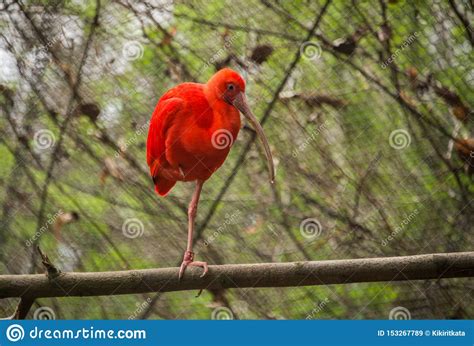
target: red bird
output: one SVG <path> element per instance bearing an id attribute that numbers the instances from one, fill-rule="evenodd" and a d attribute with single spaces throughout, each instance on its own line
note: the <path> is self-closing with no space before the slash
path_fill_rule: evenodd
<path id="1" fill-rule="evenodd" d="M 193 244 L 194 223 L 199 199 L 203 184 L 224 162 L 239 132 L 241 125 L 239 111 L 250 121 L 262 141 L 269 164 L 271 183 L 274 179 L 274 169 L 272 157 L 268 142 L 261 126 L 247 104 L 245 94 L 245 82 L 239 74 L 231 69 L 225 68 L 215 73 L 206 84 L 190 83 L 183 83 L 167 91 L 159 100 L 151 118 L 147 141 L 147 161 L 156 191 L 161 196 L 167 195 L 177 181 L 196 181 L 196 187 L 188 209 L 188 233 L 187 246 L 179 272 L 179 278 L 181 278 L 187 266 L 203 266 L 203 277 L 208 271 L 206 262 L 194 261 Z"/>

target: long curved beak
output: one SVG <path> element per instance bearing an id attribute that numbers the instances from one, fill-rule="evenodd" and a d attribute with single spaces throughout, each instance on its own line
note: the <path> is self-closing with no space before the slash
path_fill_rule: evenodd
<path id="1" fill-rule="evenodd" d="M 270 181 L 273 185 L 275 176 L 274 166 L 271 152 L 268 141 L 264 133 L 263 129 L 255 116 L 250 109 L 247 103 L 246 99 L 245 94 L 241 92 L 236 97 L 232 103 L 250 122 L 255 130 L 257 134 L 260 138 L 263 145 L 268 163 L 269 172 L 270 176 Z"/>

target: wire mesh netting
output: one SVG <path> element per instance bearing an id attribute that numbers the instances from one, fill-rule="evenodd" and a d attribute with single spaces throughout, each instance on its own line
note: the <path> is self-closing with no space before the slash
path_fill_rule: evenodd
<path id="1" fill-rule="evenodd" d="M 144 157 L 149 119 L 159 97 L 172 86 L 185 81 L 205 82 L 221 67 L 232 67 L 246 79 L 246 94 L 270 141 L 277 172 L 275 185 L 269 185 L 264 156 L 251 127 L 244 126 L 224 165 L 205 183 L 198 210 L 195 249 L 198 258 L 212 264 L 341 259 L 467 251 L 473 243 L 473 179 L 474 166 L 473 109 L 473 5 L 467 1 L 264 1 L 4 1 L 0 6 L 1 193 L 0 274 L 42 273 L 41 261 L 35 249 L 38 245 L 62 271 L 105 271 L 177 266 L 186 247 L 187 207 L 194 185 L 180 182 L 165 199 L 155 195 Z M 435 280 L 287 288 L 205 290 L 198 299 L 193 291 L 122 296 L 37 299 L 30 315 L 36 318 L 160 318 L 312 319 L 329 318 L 473 318 L 472 282 L 467 279 Z M 0 314 L 7 316 L 15 310 L 17 299 L 0 300 Z"/>

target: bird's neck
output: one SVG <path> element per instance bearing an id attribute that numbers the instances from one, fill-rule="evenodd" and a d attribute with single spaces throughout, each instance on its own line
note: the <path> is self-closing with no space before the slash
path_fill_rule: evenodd
<path id="1" fill-rule="evenodd" d="M 230 105 L 219 97 L 216 92 L 212 85 L 206 84 L 204 88 L 204 93 L 209 104 L 212 110 L 212 119 L 210 123 L 210 128 L 211 132 L 221 129 L 225 129 L 231 132 L 236 137 L 240 129 L 241 124 L 240 121 L 240 115 L 238 110 L 234 106 Z"/>
<path id="2" fill-rule="evenodd" d="M 229 107 L 226 103 L 225 106 L 219 107 L 221 105 L 213 107 L 213 111 L 214 117 L 210 131 L 212 134 L 216 131 L 224 129 L 231 132 L 235 141 L 241 126 L 240 117 L 239 111 L 234 107 Z"/>
<path id="3" fill-rule="evenodd" d="M 213 105 L 219 102 L 223 102 L 219 96 L 218 94 L 218 90 L 215 84 L 211 81 L 207 82 L 209 83 L 204 84 L 203 90 L 205 97 L 207 100 L 210 106 L 213 107 Z"/>

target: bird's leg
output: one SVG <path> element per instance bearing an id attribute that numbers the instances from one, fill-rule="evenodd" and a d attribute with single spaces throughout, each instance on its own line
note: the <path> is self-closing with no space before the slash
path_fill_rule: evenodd
<path id="1" fill-rule="evenodd" d="M 194 261 L 194 253 L 192 252 L 193 244 L 193 239 L 194 223 L 201 191 L 204 181 L 198 180 L 196 182 L 196 187 L 192 198 L 188 208 L 188 232 L 187 247 L 183 257 L 183 261 L 180 268 L 179 275 L 179 280 L 182 277 L 187 266 L 196 266 L 203 267 L 203 274 L 200 276 L 203 277 L 208 271 L 208 267 L 206 262 Z"/>

